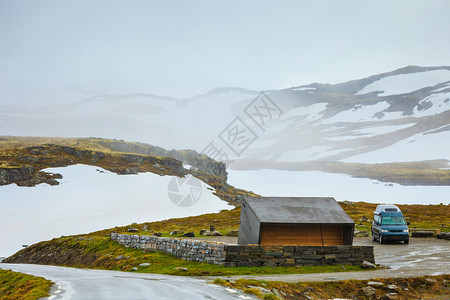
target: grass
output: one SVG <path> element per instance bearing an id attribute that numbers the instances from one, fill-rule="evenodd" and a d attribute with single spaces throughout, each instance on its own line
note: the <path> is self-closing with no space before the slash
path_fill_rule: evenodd
<path id="1" fill-rule="evenodd" d="M 254 295 L 261 299 L 331 299 L 335 298 L 356 299 L 368 299 L 361 288 L 368 286 L 368 280 L 362 280 L 333 281 L 327 282 L 306 282 L 290 283 L 274 281 L 264 281 L 240 279 L 235 281 L 229 281 L 221 279 L 217 279 L 212 283 L 241 290 L 245 293 Z M 450 299 L 450 275 L 441 275 L 439 276 L 416 277 L 410 278 L 392 278 L 372 280 L 383 284 L 379 286 L 371 286 L 375 289 L 376 295 L 371 299 L 384 299 L 383 296 L 393 292 L 397 293 L 397 299 Z M 394 284 L 397 288 L 393 290 L 387 287 Z"/>
<path id="2" fill-rule="evenodd" d="M 60 238 L 38 243 L 20 251 L 4 262 L 23 262 L 43 264 L 49 264 L 85 268 L 130 271 L 134 268 L 138 268 L 138 272 L 190 276 L 214 276 L 284 274 L 301 274 L 331 272 L 360 271 L 365 270 L 359 266 L 333 266 L 287 267 L 226 267 L 204 263 L 182 260 L 170 254 L 159 252 L 143 252 L 142 250 L 125 247 L 115 242 L 111 241 L 109 237 L 91 236 L 73 236 Z M 150 266 L 139 267 L 143 263 L 150 263 Z"/>
<path id="3" fill-rule="evenodd" d="M 41 277 L 37 277 L 21 273 L 0 269 L 0 299 L 4 300 L 23 299 L 31 300 L 49 296 L 50 289 L 53 284 L 52 282 Z"/>
<path id="4" fill-rule="evenodd" d="M 166 236 L 172 231 L 194 232 L 198 237 L 200 229 L 208 229 L 210 225 L 216 226 L 216 229 L 224 235 L 230 231 L 235 230 L 239 230 L 240 207 L 230 210 L 225 210 L 215 214 L 206 214 L 198 216 L 172 219 L 168 220 L 138 224 L 113 228 L 92 233 L 94 235 L 104 235 L 112 233 L 110 232 L 127 233 L 128 227 L 133 227 L 139 230 L 138 234 L 147 235 L 155 232 L 159 232 Z M 450 231 L 450 205 L 398 205 L 402 211 L 407 221 L 411 223 L 409 228 L 437 228 L 444 232 Z M 356 229 L 363 231 L 370 231 L 373 212 L 378 204 L 359 202 L 339 202 L 342 207 L 353 220 L 356 224 Z"/>

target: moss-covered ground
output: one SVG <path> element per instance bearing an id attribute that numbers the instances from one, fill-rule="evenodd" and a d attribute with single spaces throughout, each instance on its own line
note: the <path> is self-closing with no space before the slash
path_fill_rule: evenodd
<path id="1" fill-rule="evenodd" d="M 37 299 L 49 296 L 50 289 L 53 284 L 52 282 L 43 278 L 33 276 L 26 274 L 0 269 L 0 299 L 5 300 L 20 300 L 24 299 L 31 300 Z"/>
<path id="2" fill-rule="evenodd" d="M 375 291 L 374 296 L 368 297 L 362 289 L 368 286 L 368 280 L 327 281 L 329 282 L 303 282 L 293 283 L 239 279 L 235 281 L 228 281 L 221 279 L 216 279 L 213 283 L 242 290 L 246 293 L 255 295 L 261 299 L 348 299 L 395 299 L 427 299 L 450 299 L 450 275 L 404 278 L 397 278 L 379 279 L 371 280 L 379 283 L 381 285 L 370 285 Z M 391 298 L 387 298 L 385 295 L 395 293 Z"/>

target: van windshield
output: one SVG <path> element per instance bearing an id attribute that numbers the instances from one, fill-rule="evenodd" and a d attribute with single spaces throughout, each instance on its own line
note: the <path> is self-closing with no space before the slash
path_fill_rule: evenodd
<path id="1" fill-rule="evenodd" d="M 385 216 L 387 217 L 382 217 L 382 224 L 385 225 L 406 225 L 405 219 L 403 217 L 399 216 Z"/>

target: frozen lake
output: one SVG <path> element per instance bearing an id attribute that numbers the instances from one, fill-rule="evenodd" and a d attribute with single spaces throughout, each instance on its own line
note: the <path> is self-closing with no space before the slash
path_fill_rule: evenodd
<path id="1" fill-rule="evenodd" d="M 174 204 L 168 196 L 169 183 L 177 177 L 167 176 L 161 176 L 151 173 L 141 173 L 137 175 L 118 175 L 97 167 L 82 165 L 75 165 L 64 168 L 52 168 L 45 171 L 59 173 L 63 175 L 60 186 L 50 186 L 46 184 L 42 184 L 35 187 L 19 187 L 14 184 L 0 187 L 0 256 L 8 256 L 21 249 L 24 244 L 29 245 L 43 240 L 47 240 L 64 235 L 80 234 L 108 228 L 130 224 L 134 222 L 138 223 L 217 212 L 223 209 L 233 208 L 212 194 L 207 185 L 197 180 L 197 186 L 179 184 L 178 194 L 182 196 L 195 190 L 195 199 L 190 206 L 182 206 Z"/>
<path id="2" fill-rule="evenodd" d="M 322 197 L 320 196 L 333 197 L 339 201 L 345 201 L 379 203 L 408 204 L 438 204 L 443 203 L 447 205 L 450 201 L 450 186 L 404 186 L 394 183 L 390 184 L 362 178 L 354 178 L 348 175 L 340 174 L 327 173 L 316 171 L 292 171 L 272 170 L 242 171 L 228 170 L 228 181 L 230 184 L 243 189 L 250 190 L 258 194 L 265 196 L 293 196 L 304 197 L 313 196 Z"/>

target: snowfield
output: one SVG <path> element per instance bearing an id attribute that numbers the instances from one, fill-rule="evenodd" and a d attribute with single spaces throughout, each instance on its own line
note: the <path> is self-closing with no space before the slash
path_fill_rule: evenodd
<path id="1" fill-rule="evenodd" d="M 128 225 L 134 222 L 138 223 L 205 214 L 233 208 L 225 202 L 213 195 L 207 184 L 201 182 L 201 196 L 196 203 L 188 207 L 181 207 L 174 204 L 168 197 L 168 185 L 173 176 L 161 176 L 151 173 L 142 173 L 135 175 L 118 175 L 97 167 L 82 165 L 76 165 L 63 168 L 49 168 L 44 171 L 62 174 L 61 184 L 57 186 L 42 184 L 35 187 L 19 187 L 14 184 L 0 187 L 0 198 L 2 202 L 0 213 L 0 256 L 8 256 L 21 249 L 21 245 L 27 245 L 65 235 L 81 234 L 117 226 Z M 181 195 L 187 191 L 180 189 Z"/>
<path id="2" fill-rule="evenodd" d="M 386 183 L 364 178 L 356 178 L 343 174 L 326 173 L 317 171 L 293 171 L 271 170 L 247 171 L 228 170 L 229 184 L 266 196 L 328 197 L 333 197 L 339 201 L 344 201 L 378 203 L 405 204 L 449 204 L 450 186 L 404 186 L 393 183 Z"/>

